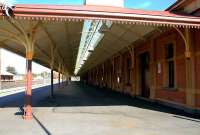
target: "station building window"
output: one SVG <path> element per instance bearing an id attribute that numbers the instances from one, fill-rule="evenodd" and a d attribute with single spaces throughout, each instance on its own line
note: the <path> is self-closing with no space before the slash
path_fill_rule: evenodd
<path id="1" fill-rule="evenodd" d="M 131 83 L 131 59 L 132 58 L 128 57 L 126 62 L 127 64 L 126 69 L 127 67 L 126 72 L 126 77 L 127 79 L 126 78 L 127 82 L 126 81 L 127 85 L 130 85 Z"/>
<path id="2" fill-rule="evenodd" d="M 172 88 L 176 87 L 175 86 L 175 70 L 174 55 L 174 46 L 171 42 L 171 44 L 167 44 L 165 50 L 166 54 L 165 52 L 166 56 L 166 71 L 167 73 L 166 72 L 167 80 L 167 87 Z"/>

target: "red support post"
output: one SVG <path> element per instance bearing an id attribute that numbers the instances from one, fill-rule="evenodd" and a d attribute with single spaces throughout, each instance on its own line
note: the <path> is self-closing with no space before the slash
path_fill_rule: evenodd
<path id="1" fill-rule="evenodd" d="M 32 115 L 32 106 L 31 102 L 32 98 L 32 53 L 28 53 L 26 59 L 26 84 L 25 99 L 25 105 L 23 118 L 26 120 L 31 120 L 33 116 Z"/>

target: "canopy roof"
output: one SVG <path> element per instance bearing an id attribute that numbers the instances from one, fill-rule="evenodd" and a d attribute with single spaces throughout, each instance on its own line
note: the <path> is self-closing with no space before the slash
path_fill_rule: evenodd
<path id="1" fill-rule="evenodd" d="M 127 22 L 148 24 L 162 26 L 169 26 L 190 27 L 195 27 L 199 28 L 200 26 L 199 17 L 195 17 L 183 15 L 179 15 L 171 13 L 167 11 L 150 11 L 140 10 L 121 8 L 117 7 L 101 6 L 90 6 L 86 5 L 82 6 L 63 6 L 55 5 L 57 6 L 47 5 L 17 5 L 15 11 L 14 10 L 16 18 L 17 19 L 24 19 L 39 20 L 60 21 L 67 21 L 71 20 L 75 21 L 79 21 L 87 19 L 90 20 L 102 20 L 106 21 L 109 20 L 117 22 L 121 22 L 123 23 Z"/>
<path id="2" fill-rule="evenodd" d="M 144 37 L 154 31 L 161 26 L 170 27 L 193 28 L 200 28 L 200 18 L 196 17 L 174 14 L 167 11 L 149 11 L 129 9 L 113 7 L 89 6 L 74 6 L 30 5 L 17 5 L 14 10 L 15 22 L 13 23 L 1 15 L 2 20 L 0 23 L 0 41 L 3 48 L 7 49 L 23 56 L 25 56 L 25 48 L 12 40 L 11 39 L 12 36 L 8 37 L 6 36 L 14 34 L 17 36 L 21 36 L 19 31 L 15 26 L 16 23 L 27 32 L 34 30 L 36 35 L 35 50 L 34 60 L 39 63 L 49 68 L 52 63 L 52 52 L 50 48 L 53 47 L 54 52 L 54 69 L 59 71 L 59 65 L 63 65 L 66 71 L 70 75 L 74 73 L 81 38 L 83 27 L 84 20 L 89 20 L 105 22 L 110 21 L 112 24 L 108 30 L 103 35 L 103 37 L 90 56 L 86 61 L 81 71 L 86 71 L 92 67 L 102 62 L 123 48 L 139 40 L 144 39 Z"/>

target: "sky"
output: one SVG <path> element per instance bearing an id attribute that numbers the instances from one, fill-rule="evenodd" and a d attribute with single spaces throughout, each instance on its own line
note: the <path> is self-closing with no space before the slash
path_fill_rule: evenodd
<path id="1" fill-rule="evenodd" d="M 6 71 L 6 67 L 11 66 L 15 67 L 17 71 L 17 73 L 22 74 L 24 74 L 26 70 L 25 69 L 26 65 L 26 61 L 25 58 L 22 57 L 9 51 L 2 49 L 1 50 L 1 67 L 2 71 Z M 33 72 L 33 73 L 37 73 L 38 74 L 45 71 L 50 72 L 50 69 L 49 69 L 34 62 L 33 63 L 33 70 L 32 68 Z"/>
<path id="2" fill-rule="evenodd" d="M 125 7 L 128 8 L 144 9 L 153 10 L 164 10 L 175 2 L 177 0 L 125 0 Z M 54 0 L 15 0 L 16 2 L 16 3 L 20 4 L 24 3 L 22 4 L 59 4 L 76 5 L 82 5 L 84 2 L 84 0 L 56 0 L 58 1 Z"/>
<path id="3" fill-rule="evenodd" d="M 125 7 L 128 8 L 142 9 L 149 10 L 164 10 L 175 2 L 177 1 L 175 0 L 125 0 Z M 17 72 L 20 73 L 25 73 L 25 66 L 26 62 L 24 58 L 22 57 L 7 51 L 2 49 L 1 54 L 2 58 L 1 69 L 5 71 L 6 67 L 8 66 L 12 66 L 16 67 Z M 65 5 L 83 5 L 84 1 L 85 0 L 14 0 L 16 4 L 48 4 Z M 33 64 L 33 73 L 40 73 L 44 71 L 49 71 L 50 70 L 38 64 L 34 63 Z"/>

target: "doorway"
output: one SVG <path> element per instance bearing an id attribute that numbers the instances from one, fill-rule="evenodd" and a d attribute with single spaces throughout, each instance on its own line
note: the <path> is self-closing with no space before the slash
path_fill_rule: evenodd
<path id="1" fill-rule="evenodd" d="M 145 98 L 149 98 L 150 96 L 150 71 L 149 66 L 150 56 L 148 52 L 146 52 L 140 55 L 140 67 L 141 71 L 140 69 L 141 73 L 140 71 L 141 78 L 140 76 L 141 80 L 139 81 L 141 82 L 140 86 L 141 84 L 141 96 Z"/>

